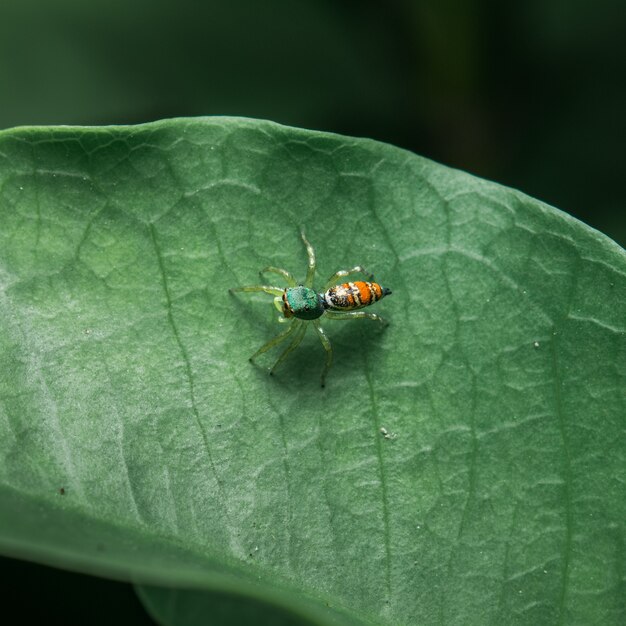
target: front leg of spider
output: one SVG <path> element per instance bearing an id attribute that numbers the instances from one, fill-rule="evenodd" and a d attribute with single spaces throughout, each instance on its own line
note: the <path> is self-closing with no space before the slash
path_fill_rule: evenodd
<path id="1" fill-rule="evenodd" d="M 302 232 L 302 240 L 307 252 L 308 263 L 306 277 L 303 285 L 299 285 L 291 273 L 281 268 L 270 266 L 263 269 L 259 274 L 274 273 L 283 278 L 287 284 L 286 288 L 264 285 L 231 288 L 230 292 L 262 292 L 274 296 L 274 304 L 282 315 L 279 321 L 290 323 L 289 327 L 259 348 L 250 358 L 252 362 L 259 356 L 286 341 L 290 340 L 269 370 L 270 375 L 301 342 L 311 322 L 327 355 L 321 377 L 321 386 L 324 387 L 327 375 L 333 363 L 333 350 L 329 339 L 322 327 L 319 319 L 324 315 L 331 320 L 370 319 L 386 324 L 385 320 L 378 315 L 360 310 L 391 294 L 391 290 L 374 282 L 373 275 L 360 265 L 347 270 L 339 270 L 331 276 L 322 292 L 316 292 L 313 288 L 316 266 L 315 251 Z M 338 280 L 357 273 L 363 274 L 368 279 L 337 284 Z"/>

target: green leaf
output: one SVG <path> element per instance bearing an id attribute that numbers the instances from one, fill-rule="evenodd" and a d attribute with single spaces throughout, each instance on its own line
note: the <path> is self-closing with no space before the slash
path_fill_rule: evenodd
<path id="1" fill-rule="evenodd" d="M 618 624 L 625 620 L 624 590 L 626 299 L 626 254 L 606 237 L 536 200 L 383 144 L 238 119 L 170 120 L 138 127 L 17 129 L 0 133 L 0 543 L 3 553 L 143 584 L 140 595 L 162 624 L 206 623 L 207 608 L 241 595 L 266 603 L 285 618 L 323 624 L 557 623 Z M 258 270 L 268 265 L 285 267 L 303 281 L 307 259 L 299 235 L 301 227 L 316 248 L 321 283 L 335 270 L 365 264 L 393 294 L 370 309 L 390 319 L 386 329 L 368 320 L 323 323 L 336 352 L 325 390 L 318 384 L 325 352 L 312 331 L 272 378 L 266 372 L 276 355 L 266 353 L 255 368 L 247 357 L 280 330 L 270 295 L 227 292 L 230 287 L 259 283 Z"/>

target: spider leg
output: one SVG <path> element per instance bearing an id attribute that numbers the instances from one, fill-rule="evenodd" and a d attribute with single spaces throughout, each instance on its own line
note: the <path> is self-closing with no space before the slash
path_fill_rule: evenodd
<path id="1" fill-rule="evenodd" d="M 276 267 L 272 266 L 267 266 L 258 273 L 262 276 L 264 273 L 269 272 L 275 273 L 280 275 L 286 280 L 289 287 L 297 287 L 297 282 L 293 275 L 289 272 L 281 268 Z"/>
<path id="2" fill-rule="evenodd" d="M 308 267 L 304 286 L 312 288 L 313 282 L 316 266 L 316 260 L 314 250 L 311 244 L 306 238 L 304 232 L 301 232 L 301 237 L 306 248 L 308 257 Z"/>
<path id="3" fill-rule="evenodd" d="M 338 279 L 348 276 L 355 273 L 361 273 L 366 276 L 368 281 L 372 281 L 374 277 L 372 273 L 368 271 L 362 266 L 358 265 L 348 270 L 339 270 L 329 278 L 325 286 L 324 290 L 326 290 L 333 285 L 337 283 Z"/>
<path id="4" fill-rule="evenodd" d="M 325 317 L 329 319 L 340 320 L 361 319 L 365 318 L 380 322 L 385 326 L 387 326 L 389 322 L 387 320 L 376 314 L 363 311 L 357 311 L 341 312 L 329 310 L 325 312 Z"/>
<path id="5" fill-rule="evenodd" d="M 272 295 L 281 297 L 285 290 L 278 287 L 263 285 L 258 286 L 249 286 L 230 288 L 229 291 L 230 293 L 239 292 L 263 292 Z"/>
<path id="6" fill-rule="evenodd" d="M 313 323 L 314 327 L 317 332 L 319 337 L 326 352 L 325 366 L 321 376 L 321 386 L 325 387 L 325 380 L 333 361 L 333 351 L 331 343 L 321 326 L 318 320 L 314 320 Z"/>
<path id="7" fill-rule="evenodd" d="M 274 371 L 279 364 L 283 362 L 288 355 L 299 345 L 303 338 L 307 328 L 307 325 L 299 320 L 296 320 L 292 325 L 292 327 L 297 327 L 298 329 L 293 339 L 286 349 L 284 350 L 270 369 L 270 375 L 273 375 Z"/>
<path id="8" fill-rule="evenodd" d="M 293 333 L 300 325 L 299 321 L 294 320 L 292 324 L 285 330 L 266 343 L 253 354 L 249 359 L 252 362 L 260 355 L 264 353 L 269 350 L 283 341 Z"/>

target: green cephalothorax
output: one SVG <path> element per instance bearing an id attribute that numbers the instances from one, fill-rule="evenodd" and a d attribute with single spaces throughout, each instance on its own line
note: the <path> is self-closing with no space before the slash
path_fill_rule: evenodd
<path id="1" fill-rule="evenodd" d="M 299 319 L 308 320 L 318 319 L 324 312 L 325 308 L 322 300 L 319 294 L 312 289 L 301 286 L 286 289 L 283 295 L 284 311 L 285 317 L 289 317 L 293 316 Z"/>

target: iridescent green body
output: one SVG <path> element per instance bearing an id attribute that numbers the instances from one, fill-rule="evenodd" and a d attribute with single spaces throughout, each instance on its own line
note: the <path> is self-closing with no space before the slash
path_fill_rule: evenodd
<path id="1" fill-rule="evenodd" d="M 293 275 L 284 269 L 272 266 L 266 268 L 260 273 L 271 272 L 279 275 L 286 280 L 288 287 L 284 288 L 266 285 L 231 288 L 230 292 L 263 292 L 274 296 L 274 305 L 281 314 L 279 322 L 289 322 L 288 328 L 265 344 L 250 357 L 250 361 L 285 341 L 290 340 L 287 346 L 270 369 L 270 374 L 301 342 L 309 326 L 313 326 L 326 352 L 326 362 L 321 378 L 322 388 L 325 384 L 326 376 L 332 364 L 333 354 L 331 344 L 318 319 L 323 315 L 328 319 L 340 320 L 357 319 L 371 319 L 386 325 L 385 320 L 376 314 L 358 310 L 370 305 L 391 294 L 391 290 L 372 281 L 374 276 L 359 265 L 347 270 L 339 270 L 329 278 L 323 292 L 318 293 L 312 288 L 316 265 L 314 250 L 302 232 L 302 239 L 308 253 L 308 268 L 304 285 L 299 285 Z M 338 284 L 338 279 L 356 273 L 366 274 L 368 280 Z"/>
<path id="2" fill-rule="evenodd" d="M 299 319 L 306 320 L 311 320 L 319 318 L 325 311 L 324 301 L 321 296 L 312 289 L 301 286 L 286 289 L 282 297 L 284 305 L 284 313 L 285 317 L 289 317 L 293 316 Z"/>

